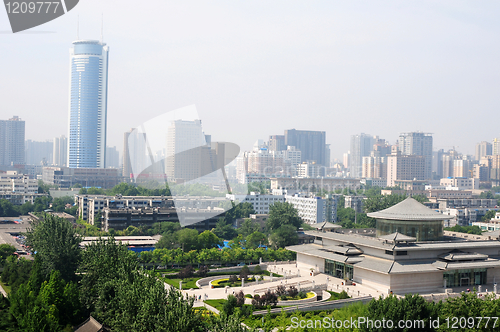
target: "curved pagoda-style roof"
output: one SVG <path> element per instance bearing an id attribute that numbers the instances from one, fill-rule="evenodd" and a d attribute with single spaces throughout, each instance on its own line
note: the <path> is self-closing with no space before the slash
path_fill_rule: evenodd
<path id="1" fill-rule="evenodd" d="M 402 242 L 415 242 L 417 238 L 413 237 L 407 236 L 398 232 L 397 232 L 383 236 L 381 236 L 378 238 L 385 240 L 395 243 Z"/>
<path id="2" fill-rule="evenodd" d="M 450 219 L 454 217 L 441 214 L 428 208 L 414 199 L 409 197 L 401 202 L 393 206 L 383 210 L 375 212 L 369 213 L 366 216 L 378 219 L 400 220 L 413 221 L 430 221 Z"/>

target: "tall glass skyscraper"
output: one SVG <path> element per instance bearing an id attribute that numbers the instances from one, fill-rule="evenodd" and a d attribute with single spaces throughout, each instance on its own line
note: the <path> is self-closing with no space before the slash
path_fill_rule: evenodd
<path id="1" fill-rule="evenodd" d="M 69 133 L 68 166 L 72 168 L 105 168 L 106 150 L 107 100 L 108 70 L 108 57 L 109 47 L 104 43 L 93 40 L 79 40 L 74 42 L 70 50 L 70 94 L 69 117 Z"/>

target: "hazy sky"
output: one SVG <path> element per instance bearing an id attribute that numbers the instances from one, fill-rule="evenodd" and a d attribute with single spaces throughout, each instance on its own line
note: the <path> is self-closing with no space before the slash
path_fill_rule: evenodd
<path id="1" fill-rule="evenodd" d="M 68 133 L 69 49 L 76 37 L 77 16 L 80 15 L 80 39 L 100 39 L 101 12 L 104 16 L 104 40 L 109 46 L 108 145 L 123 148 L 123 132 L 163 113 L 192 104 L 196 105 L 206 134 L 212 134 L 212 141 L 231 141 L 249 150 L 257 138 L 265 139 L 286 129 L 319 130 L 326 131 L 333 158 L 339 158 L 349 149 L 350 135 L 363 132 L 395 142 L 400 132 L 421 131 L 434 133 L 434 147 L 448 149 L 455 145 L 460 152 L 473 154 L 476 142 L 500 136 L 498 107 L 500 99 L 500 1 L 308 1 L 141 1 L 81 0 L 75 9 L 53 21 L 22 33 L 12 34 L 5 10 L 0 7 L 0 118 L 5 120 L 16 114 L 26 121 L 26 139 L 44 140 Z"/>

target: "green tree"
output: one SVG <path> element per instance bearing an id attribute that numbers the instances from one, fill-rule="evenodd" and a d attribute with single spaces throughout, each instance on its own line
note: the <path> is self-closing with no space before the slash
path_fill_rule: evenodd
<path id="1" fill-rule="evenodd" d="M 290 245 L 294 245 L 298 243 L 298 237 L 297 232 L 295 227 L 291 225 L 282 225 L 271 234 L 269 238 L 269 241 L 275 249 L 284 247 Z"/>
<path id="2" fill-rule="evenodd" d="M 6 258 L 10 256 L 16 252 L 16 248 L 14 246 L 7 244 L 1 244 L 0 247 L 0 266 L 3 266 L 5 262 Z"/>
<path id="3" fill-rule="evenodd" d="M 256 248 L 260 245 L 262 244 L 263 245 L 267 244 L 267 239 L 266 235 L 260 232 L 256 231 L 246 237 L 246 247 L 247 249 L 252 248 Z"/>
<path id="4" fill-rule="evenodd" d="M 464 226 L 456 225 L 450 228 L 446 228 L 445 230 L 456 232 L 459 232 L 469 234 L 481 235 L 482 233 L 482 231 L 480 227 L 478 226 Z"/>
<path id="5" fill-rule="evenodd" d="M 75 325 L 83 320 L 80 303 L 78 299 L 78 289 L 75 283 L 66 283 L 61 277 L 59 271 L 55 270 L 51 273 L 49 279 L 44 281 L 40 271 L 39 264 L 35 261 L 35 266 L 31 273 L 29 281 L 20 285 L 18 289 L 11 294 L 10 298 L 12 303 L 10 310 L 12 314 L 17 320 L 20 326 L 26 331 L 59 331 L 68 325 Z"/>
<path id="6" fill-rule="evenodd" d="M 26 242 L 32 249 L 40 259 L 42 271 L 46 277 L 54 270 L 60 271 L 62 278 L 67 281 L 75 279 L 75 274 L 79 261 L 81 253 L 80 245 L 81 239 L 70 221 L 51 215 L 46 215 L 40 221 L 32 223 L 32 228 L 27 229 L 26 238 Z"/>
<path id="7" fill-rule="evenodd" d="M 208 230 L 205 230 L 205 231 L 199 234 L 198 237 L 198 249 L 204 249 L 217 248 L 218 246 L 222 246 L 222 242 L 220 238 L 218 237 L 212 232 Z"/>
<path id="8" fill-rule="evenodd" d="M 238 235 L 237 231 L 236 231 L 232 225 L 232 223 L 227 220 L 226 217 L 220 217 L 216 224 L 216 228 L 212 230 L 219 238 L 228 240 L 232 239 Z"/>
<path id="9" fill-rule="evenodd" d="M 59 212 L 64 212 L 66 209 L 66 204 L 74 205 L 74 198 L 70 196 L 65 196 L 63 197 L 54 198 L 52 202 L 52 207 L 50 208 L 54 211 Z"/>
<path id="10" fill-rule="evenodd" d="M 89 195 L 102 195 L 106 194 L 104 190 L 100 188 L 92 187 L 90 188 L 88 188 L 86 193 Z"/>
<path id="11" fill-rule="evenodd" d="M 174 233 L 175 242 L 182 248 L 184 252 L 187 252 L 191 250 L 196 249 L 198 245 L 197 240 L 198 242 L 198 231 L 194 230 L 195 229 L 184 228 Z"/>
<path id="12" fill-rule="evenodd" d="M 238 230 L 238 233 L 245 237 L 255 232 L 260 230 L 260 227 L 258 223 L 249 218 L 245 218 L 242 224 Z"/>
<path id="13" fill-rule="evenodd" d="M 106 240 L 100 240 L 88 246 L 83 255 L 81 267 L 82 276 L 81 285 L 81 293 L 82 302 L 88 311 L 93 313 L 94 317 L 108 326 L 114 331 L 137 331 L 141 332 L 152 331 L 204 331 L 204 324 L 200 314 L 193 310 L 193 299 L 188 299 L 173 288 L 167 289 L 157 278 L 137 269 L 137 263 L 135 254 L 129 251 L 125 245 L 119 244 L 112 238 Z"/>
<path id="14" fill-rule="evenodd" d="M 44 180 L 38 180 L 38 193 L 49 193 L 50 187 L 51 186 L 46 184 L 42 181 Z"/>
<path id="15" fill-rule="evenodd" d="M 5 199 L 0 199 L 0 216 L 5 217 L 14 217 L 19 216 L 20 213 L 19 212 L 13 204 L 9 201 Z"/>
<path id="16" fill-rule="evenodd" d="M 401 321 L 413 321 L 422 320 L 425 324 L 419 328 L 419 331 L 434 331 L 429 322 L 430 317 L 437 318 L 439 313 L 439 305 L 433 302 L 428 302 L 422 297 L 418 295 L 407 294 L 404 298 L 399 299 L 398 297 L 392 295 L 385 298 L 373 299 L 368 305 L 368 312 L 367 319 L 376 320 L 383 318 L 386 320 L 390 320 L 395 323 Z M 360 327 L 360 331 L 383 331 L 367 324 Z M 411 331 L 414 329 L 400 328 L 395 324 L 393 331 Z"/>
<path id="17" fill-rule="evenodd" d="M 270 210 L 269 217 L 266 224 L 268 231 L 276 230 L 281 227 L 287 225 L 294 226 L 295 230 L 299 228 L 302 223 L 302 219 L 298 216 L 298 212 L 293 206 L 293 205 L 287 202 L 276 202 L 270 206 Z"/>
<path id="18" fill-rule="evenodd" d="M 485 215 L 481 218 L 481 221 L 485 221 L 487 222 L 491 220 L 492 218 L 493 220 L 495 216 L 498 211 L 494 210 L 489 210 L 491 211 L 487 211 Z"/>
<path id="19" fill-rule="evenodd" d="M 234 311 L 234 310 L 237 306 L 237 298 L 233 295 L 228 295 L 227 300 L 224 302 L 222 310 L 225 314 L 229 316 L 233 315 Z"/>

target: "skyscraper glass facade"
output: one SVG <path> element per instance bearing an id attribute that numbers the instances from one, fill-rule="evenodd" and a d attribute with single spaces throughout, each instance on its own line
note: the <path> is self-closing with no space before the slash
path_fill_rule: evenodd
<path id="1" fill-rule="evenodd" d="M 109 47 L 104 43 L 93 40 L 80 40 L 74 42 L 70 52 L 70 94 L 69 117 L 69 143 L 68 164 L 70 168 L 105 168 L 107 103 L 108 59 Z"/>

